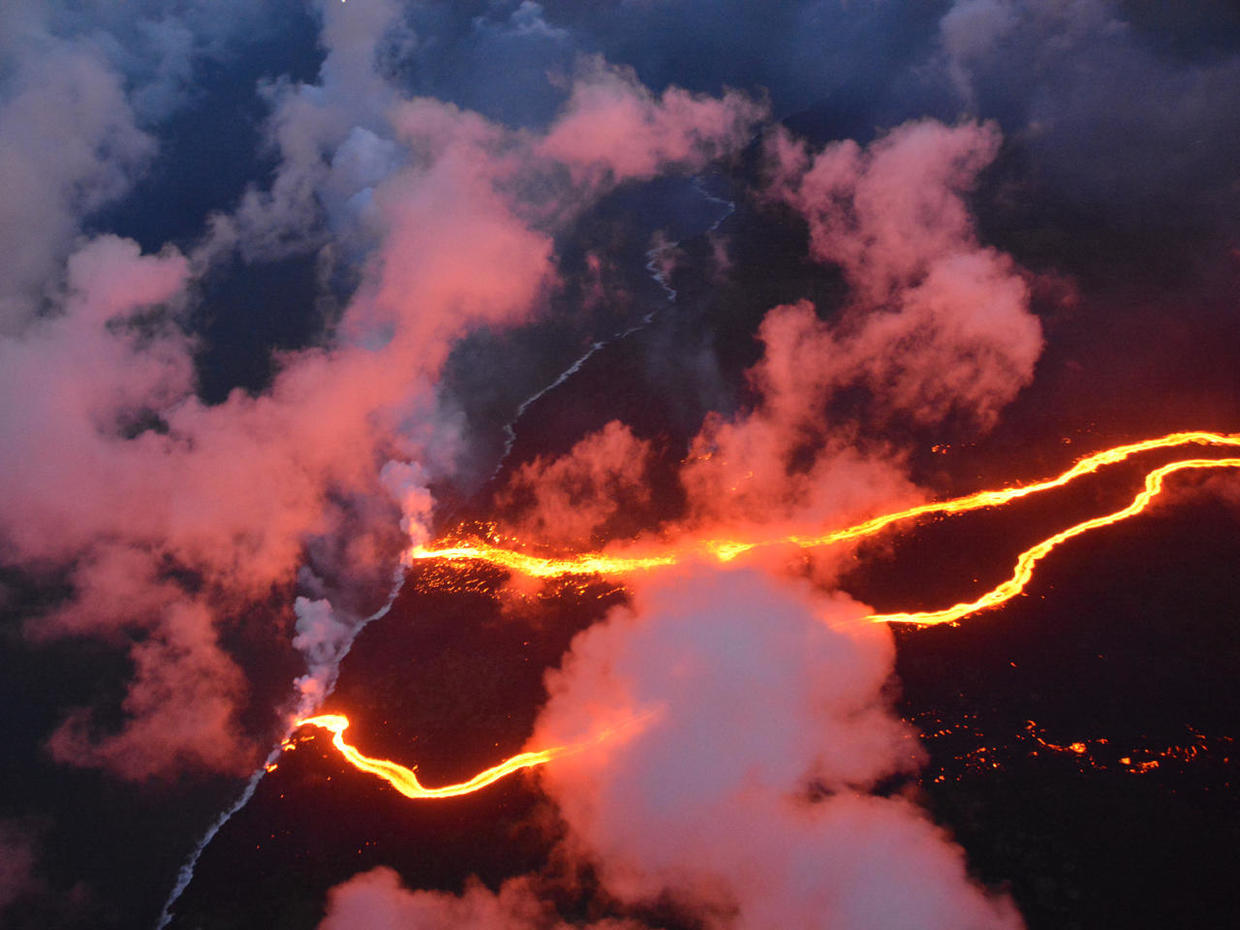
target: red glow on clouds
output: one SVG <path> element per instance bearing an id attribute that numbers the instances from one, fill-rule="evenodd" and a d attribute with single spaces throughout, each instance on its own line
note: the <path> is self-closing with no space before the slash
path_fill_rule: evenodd
<path id="1" fill-rule="evenodd" d="M 627 508 L 648 506 L 651 498 L 647 472 L 651 451 L 651 441 L 636 438 L 628 427 L 613 420 L 602 429 L 584 437 L 564 456 L 549 460 L 539 456 L 514 470 L 496 503 L 514 515 L 505 524 L 516 535 L 555 546 L 588 547 L 597 534 Z"/>

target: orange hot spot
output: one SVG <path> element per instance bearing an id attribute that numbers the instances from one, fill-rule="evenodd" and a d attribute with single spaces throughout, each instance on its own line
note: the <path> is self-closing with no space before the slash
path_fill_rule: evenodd
<path id="1" fill-rule="evenodd" d="M 1112 525 L 1142 512 L 1161 493 L 1166 477 L 1182 470 L 1218 468 L 1240 468 L 1240 458 L 1222 458 L 1218 459 L 1190 459 L 1170 463 L 1152 471 L 1146 476 L 1144 488 L 1127 507 L 1113 513 L 1081 522 L 1044 540 L 1021 554 L 1011 577 L 973 601 L 963 602 L 941 610 L 870 615 L 868 619 L 874 622 L 901 623 L 926 626 L 954 622 L 979 611 L 1000 605 L 1022 592 L 1031 579 L 1035 565 L 1061 543 L 1100 527 Z"/>
<path id="2" fill-rule="evenodd" d="M 712 541 L 704 544 L 704 548 L 722 562 L 729 562 L 754 548 L 759 544 L 733 541 Z"/>
<path id="3" fill-rule="evenodd" d="M 801 548 L 818 548 L 875 535 L 893 524 L 934 515 L 963 513 L 998 506 L 1032 495 L 1065 486 L 1077 479 L 1141 453 L 1187 445 L 1209 445 L 1240 448 L 1240 436 L 1202 431 L 1183 431 L 1156 438 L 1122 445 L 1084 457 L 1058 476 L 1035 483 L 998 490 L 984 490 L 958 498 L 924 504 L 880 515 L 844 528 L 820 534 L 792 534 L 775 538 L 686 540 L 668 546 L 664 549 L 640 554 L 589 552 L 571 556 L 547 557 L 478 540 L 441 545 L 437 548 L 415 545 L 405 555 L 409 562 L 439 559 L 456 562 L 479 562 L 533 577 L 547 579 L 578 575 L 622 576 L 675 565 L 689 558 L 708 556 L 727 563 L 755 549 L 791 544 Z M 1015 595 L 1004 588 L 1001 598 L 982 606 L 993 606 Z M 890 622 L 937 623 L 949 620 L 897 620 L 894 614 Z M 1093 524 L 1071 535 L 1094 528 Z M 1199 465 L 1186 465 L 1182 467 L 1208 467 Z"/>
<path id="4" fill-rule="evenodd" d="M 389 760 L 367 757 L 345 741 L 342 733 L 351 725 L 344 715 L 325 714 L 297 720 L 294 727 L 313 726 L 333 733 L 332 743 L 345 759 L 356 768 L 381 778 L 403 795 L 411 799 L 434 799 L 460 796 L 476 792 L 517 771 L 542 765 L 554 758 L 579 748 L 575 746 L 562 746 L 536 752 L 521 753 L 479 773 L 467 781 L 437 788 L 424 787 L 418 779 L 415 770 Z"/>

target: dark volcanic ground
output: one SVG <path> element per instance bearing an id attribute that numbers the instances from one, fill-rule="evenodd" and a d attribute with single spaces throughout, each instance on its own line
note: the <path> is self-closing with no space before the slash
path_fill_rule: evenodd
<path id="1" fill-rule="evenodd" d="M 1069 544 L 1044 561 L 1025 597 L 954 628 L 897 631 L 900 709 L 925 732 L 929 761 L 917 788 L 934 815 L 964 846 L 978 878 L 1008 888 L 1034 930 L 1101 927 L 1233 926 L 1240 918 L 1240 895 L 1233 880 L 1240 846 L 1240 807 L 1234 802 L 1240 722 L 1240 592 L 1234 584 L 1240 512 L 1207 478 L 1184 478 L 1149 514 Z M 411 887 L 458 890 L 471 874 L 490 884 L 543 866 L 555 838 L 554 817 L 531 775 L 514 776 L 472 797 L 417 803 L 345 765 L 323 739 L 290 752 L 207 851 L 176 913 L 175 928 L 312 928 L 321 917 L 327 888 L 375 865 L 393 865 Z M 339 688 L 326 707 L 350 714 L 350 739 L 365 753 L 415 764 L 428 785 L 459 780 L 519 750 L 543 699 L 542 673 L 559 662 L 573 636 L 623 599 L 623 592 L 603 584 L 533 593 L 518 610 L 503 610 L 491 593 L 501 578 L 478 571 L 454 576 L 461 592 L 427 593 L 414 572 L 389 616 L 367 628 L 344 664 Z M 714 276 L 705 239 L 686 242 L 674 282 L 680 299 L 644 329 L 594 354 L 575 377 L 528 409 L 507 465 L 568 448 L 583 433 L 618 418 L 657 443 L 666 466 L 659 506 L 678 506 L 672 473 L 705 409 L 731 410 L 744 402 L 738 375 L 758 354 L 749 334 L 766 308 L 810 296 L 826 311 L 841 299 L 839 279 L 804 260 L 804 231 L 785 217 L 742 204 L 725 225 L 735 263 L 729 279 Z M 946 495 L 1053 474 L 1081 455 L 1116 442 L 1186 428 L 1233 430 L 1240 421 L 1232 367 L 1201 364 L 1199 345 L 1217 317 L 1207 298 L 1176 322 L 1196 337 L 1159 340 L 1145 348 L 1156 379 L 1121 382 L 1103 347 L 1116 322 L 1100 299 L 1091 312 L 1043 307 L 1051 346 L 1037 379 L 993 436 L 958 440 L 944 457 L 930 454 L 935 438 L 908 431 L 920 480 Z M 1071 522 L 1122 506 L 1139 486 L 1139 469 L 1127 467 L 1017 507 L 929 524 L 866 558 L 845 583 L 851 594 L 881 609 L 937 607 L 963 598 L 1005 577 L 1018 551 Z M 1141 291 L 1147 309 L 1174 298 L 1174 284 L 1151 276 Z M 456 515 L 485 517 L 489 485 L 457 499 Z M 1215 285 L 1222 307 L 1229 283 Z M 566 917 L 582 903 L 565 900 Z"/>

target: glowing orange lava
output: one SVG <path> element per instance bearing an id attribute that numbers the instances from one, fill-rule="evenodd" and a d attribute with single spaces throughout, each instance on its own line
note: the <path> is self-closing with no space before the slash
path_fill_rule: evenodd
<path id="1" fill-rule="evenodd" d="M 480 541 L 436 548 L 415 546 L 406 554 L 410 562 L 435 558 L 458 562 L 480 562 L 538 578 L 590 575 L 622 576 L 677 564 L 689 557 L 706 553 L 725 563 L 756 548 L 779 545 L 816 548 L 873 535 L 895 523 L 937 514 L 954 514 L 999 506 L 1030 495 L 1065 486 L 1076 479 L 1140 453 L 1192 444 L 1240 447 L 1240 435 L 1189 430 L 1116 447 L 1087 456 L 1056 477 L 1031 484 L 996 490 L 986 490 L 944 501 L 928 503 L 874 517 L 848 527 L 817 535 L 793 534 L 766 540 L 708 540 L 684 543 L 661 552 L 640 554 L 591 552 L 573 556 L 545 557 Z M 875 622 L 929 625 L 950 623 L 983 609 L 998 606 L 1020 593 L 1031 579 L 1034 566 L 1058 544 L 1088 531 L 1115 523 L 1142 512 L 1161 491 L 1165 476 L 1188 469 L 1240 467 L 1240 458 L 1186 459 L 1157 468 L 1146 476 L 1144 490 L 1123 510 L 1079 523 L 1035 545 L 1020 555 L 1012 577 L 978 598 L 941 610 L 877 614 L 867 618 Z"/>
<path id="2" fill-rule="evenodd" d="M 437 788 L 427 788 L 420 783 L 414 770 L 389 760 L 367 757 L 344 740 L 343 734 L 350 724 L 346 716 L 335 714 L 326 714 L 297 720 L 294 727 L 313 726 L 333 733 L 332 743 L 347 761 L 358 769 L 381 778 L 403 795 L 411 799 L 433 799 L 454 797 L 473 793 L 517 771 L 541 765 L 556 757 L 578 749 L 583 746 L 562 746 L 536 752 L 521 753 L 483 771 L 467 781 Z"/>
<path id="3" fill-rule="evenodd" d="M 480 540 L 453 546 L 431 549 L 420 546 L 413 547 L 406 556 L 411 561 L 431 559 L 482 562 L 537 578 L 557 578 L 574 575 L 623 575 L 673 565 L 682 559 L 676 552 L 649 556 L 609 555 L 599 552 L 559 558 L 538 556 L 512 549 L 491 545 Z"/>
<path id="4" fill-rule="evenodd" d="M 794 534 L 759 540 L 707 540 L 669 545 L 662 550 L 594 552 L 552 558 L 476 540 L 437 547 L 413 546 L 404 556 L 410 562 L 438 559 L 457 562 L 480 562 L 540 579 L 587 575 L 627 575 L 677 564 L 692 556 L 706 554 L 726 563 L 757 548 L 788 545 L 804 548 L 818 548 L 871 536 L 893 524 L 936 514 L 954 514 L 999 506 L 1030 495 L 1062 487 L 1105 466 L 1115 464 L 1140 453 L 1192 444 L 1240 447 L 1240 435 L 1195 431 L 1186 431 L 1115 447 L 1087 456 L 1056 477 L 1031 484 L 996 490 L 987 490 L 944 501 L 932 502 L 877 516 L 847 527 L 815 535 Z"/>

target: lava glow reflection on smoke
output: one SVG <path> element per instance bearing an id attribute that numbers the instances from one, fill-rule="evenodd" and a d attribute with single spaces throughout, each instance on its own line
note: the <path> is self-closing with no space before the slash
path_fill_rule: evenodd
<path id="1" fill-rule="evenodd" d="M 1240 436 L 1199 431 L 1174 433 L 1158 438 L 1122 445 L 1087 456 L 1056 477 L 1028 485 L 984 491 L 945 501 L 925 504 L 878 516 L 855 525 L 816 536 L 796 535 L 758 541 L 708 540 L 645 555 L 590 553 L 552 559 L 477 541 L 433 548 L 415 547 L 406 555 L 410 561 L 438 559 L 456 562 L 479 562 L 538 578 L 590 575 L 623 576 L 673 565 L 689 557 L 707 553 L 725 563 L 755 548 L 781 544 L 812 548 L 870 536 L 893 524 L 933 514 L 951 514 L 998 506 L 1033 494 L 1064 486 L 1107 465 L 1118 463 L 1138 453 L 1193 444 L 1240 448 Z M 956 622 L 972 614 L 1001 605 L 1025 589 L 1038 562 L 1060 544 L 1095 529 L 1118 523 L 1143 512 L 1163 490 L 1167 477 L 1182 471 L 1240 467 L 1240 457 L 1184 459 L 1167 463 L 1147 473 L 1143 488 L 1125 508 L 1069 526 L 1021 553 L 1012 576 L 976 599 L 939 610 L 876 614 L 865 618 L 872 622 L 924 626 Z M 446 798 L 473 793 L 514 772 L 536 767 L 612 736 L 610 731 L 585 742 L 517 754 L 461 783 L 437 788 L 423 787 L 413 770 L 392 761 L 366 757 L 342 738 L 349 721 L 345 716 L 328 714 L 298 720 L 294 726 L 313 726 L 332 732 L 335 749 L 354 767 L 382 778 L 403 795 L 412 799 Z"/>

